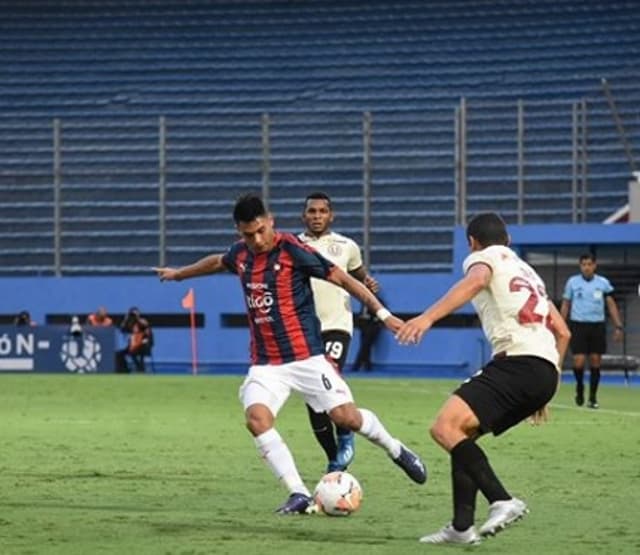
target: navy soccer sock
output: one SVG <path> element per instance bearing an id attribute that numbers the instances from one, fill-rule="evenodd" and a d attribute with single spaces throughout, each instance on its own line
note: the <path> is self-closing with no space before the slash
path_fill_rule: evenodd
<path id="1" fill-rule="evenodd" d="M 334 426 L 329 416 L 326 412 L 317 413 L 311 407 L 307 405 L 308 414 L 313 432 L 318 442 L 324 451 L 329 462 L 335 461 L 337 453 L 337 445 L 334 432 Z"/>
<path id="2" fill-rule="evenodd" d="M 511 497 L 502 484 L 491 467 L 485 454 L 481 448 L 472 439 L 465 439 L 457 444 L 451 451 L 451 456 L 454 464 L 459 464 L 466 472 L 486 498 L 490 504 L 496 501 L 507 500 L 511 499 Z"/>

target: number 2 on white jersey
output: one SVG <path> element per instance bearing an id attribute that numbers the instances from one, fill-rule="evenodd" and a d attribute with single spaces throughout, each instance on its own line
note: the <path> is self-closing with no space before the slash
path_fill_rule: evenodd
<path id="1" fill-rule="evenodd" d="M 511 279 L 509 283 L 509 290 L 512 292 L 518 292 L 524 290 L 530 292 L 524 304 L 520 309 L 518 313 L 518 320 L 520 324 L 526 324 L 541 323 L 544 321 L 546 326 L 551 328 L 551 318 L 549 313 L 545 316 L 536 312 L 535 310 L 541 298 L 546 298 L 545 290 L 540 286 L 536 286 L 526 279 L 518 276 Z"/>

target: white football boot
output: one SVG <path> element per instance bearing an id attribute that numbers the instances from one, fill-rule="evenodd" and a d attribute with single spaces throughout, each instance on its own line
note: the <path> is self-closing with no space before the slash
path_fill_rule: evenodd
<path id="1" fill-rule="evenodd" d="M 491 504 L 489 508 L 489 517 L 485 523 L 481 526 L 479 532 L 482 537 L 488 536 L 492 536 L 504 529 L 511 524 L 521 519 L 529 512 L 526 504 L 515 497 L 509 500 L 497 501 Z"/>
<path id="2" fill-rule="evenodd" d="M 475 545 L 480 543 L 481 537 L 476 530 L 474 526 L 470 526 L 466 531 L 457 531 L 450 522 L 439 531 L 432 534 L 423 536 L 418 541 L 422 543 L 433 544 L 464 544 Z"/>

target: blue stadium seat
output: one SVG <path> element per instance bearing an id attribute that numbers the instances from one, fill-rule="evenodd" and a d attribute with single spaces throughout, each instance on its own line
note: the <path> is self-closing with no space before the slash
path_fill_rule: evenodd
<path id="1" fill-rule="evenodd" d="M 53 118 L 61 119 L 61 224 L 64 273 L 144 273 L 159 259 L 158 117 L 167 117 L 166 188 L 167 257 L 176 265 L 224 246 L 235 237 L 228 212 L 240 192 L 260 191 L 262 184 L 261 115 L 270 114 L 270 167 L 271 205 L 283 229 L 298 230 L 302 198 L 312 190 L 326 190 L 335 199 L 339 229 L 362 238 L 362 112 L 373 115 L 372 266 L 374 270 L 449 271 L 455 203 L 454 112 L 462 96 L 467 99 L 468 212 L 499 209 L 510 222 L 517 218 L 516 100 L 523 99 L 525 114 L 525 209 L 527 222 L 571 222 L 572 104 L 586 99 L 589 104 L 589 166 L 588 221 L 600 221 L 625 202 L 629 166 L 599 82 L 603 76 L 610 80 L 632 144 L 640 139 L 639 11 L 633 1 L 525 0 L 515 3 L 488 3 L 484 0 L 431 3 L 404 0 L 372 2 L 189 2 L 112 0 L 87 4 L 80 12 L 74 3 L 39 3 L 35 12 L 16 0 L 3 3 L 0 99 L 0 271 L 7 273 L 52 273 L 52 238 L 54 190 L 52 143 Z"/>

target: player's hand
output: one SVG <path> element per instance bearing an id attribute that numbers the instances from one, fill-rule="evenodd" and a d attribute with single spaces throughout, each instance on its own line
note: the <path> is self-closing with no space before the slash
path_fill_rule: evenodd
<path id="1" fill-rule="evenodd" d="M 369 290 L 375 294 L 379 292 L 380 288 L 380 284 L 379 283 L 374 277 L 370 275 L 366 275 L 363 281 L 363 283 Z"/>
<path id="2" fill-rule="evenodd" d="M 404 323 L 404 321 L 392 314 L 386 318 L 383 322 L 386 327 L 391 331 L 395 333 L 401 328 Z"/>
<path id="3" fill-rule="evenodd" d="M 617 342 L 622 342 L 624 335 L 623 329 L 617 328 L 615 328 L 613 336 L 614 341 Z"/>
<path id="4" fill-rule="evenodd" d="M 431 327 L 431 323 L 420 316 L 418 316 L 405 322 L 403 326 L 397 331 L 395 336 L 399 343 L 403 345 L 414 344 L 419 343 L 424 335 Z"/>
<path id="5" fill-rule="evenodd" d="M 528 420 L 531 425 L 536 426 L 546 423 L 549 420 L 550 416 L 548 405 L 546 405 L 540 409 L 530 416 Z"/>
<path id="6" fill-rule="evenodd" d="M 162 281 L 180 281 L 177 274 L 177 269 L 168 267 L 153 267 L 152 269 L 156 272 L 161 282 Z"/>

